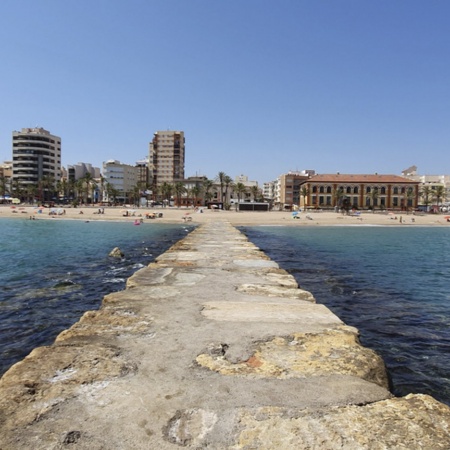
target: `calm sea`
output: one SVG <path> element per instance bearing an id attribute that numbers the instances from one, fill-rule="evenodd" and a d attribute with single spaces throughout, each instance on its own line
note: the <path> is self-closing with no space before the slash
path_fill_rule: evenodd
<path id="1" fill-rule="evenodd" d="M 13 364 L 22 359 L 35 347 L 51 344 L 59 333 L 76 322 L 85 311 L 98 309 L 105 294 L 123 289 L 127 278 L 140 268 L 148 264 L 186 234 L 192 227 L 184 225 L 159 224 L 155 222 L 134 226 L 133 222 L 113 222 L 52 220 L 1 219 L 0 224 L 0 376 Z M 110 251 L 117 246 L 124 252 L 126 258 L 116 259 L 108 256 Z"/>
<path id="2" fill-rule="evenodd" d="M 302 288 L 312 292 L 318 302 L 326 305 L 346 323 L 359 329 L 362 344 L 377 351 L 383 358 L 388 368 L 391 379 L 393 393 L 400 396 L 410 393 L 427 393 L 450 406 L 450 227 L 373 227 L 357 226 L 353 227 L 246 227 L 241 229 L 251 240 L 284 268 L 293 274 Z"/>
<path id="3" fill-rule="evenodd" d="M 355 326 L 360 330 L 362 343 L 380 353 L 386 362 L 392 381 L 392 390 L 397 396 L 409 393 L 427 393 L 450 405 L 450 266 L 450 227 L 378 227 L 356 226 L 349 227 L 241 227 L 242 231 L 275 261 L 295 276 L 301 287 L 312 292 L 319 303 L 325 304 L 347 324 Z M 59 332 L 71 326 L 87 310 L 98 309 L 105 294 L 124 288 L 126 279 L 138 269 L 149 263 L 194 227 L 153 223 L 135 226 L 131 223 L 93 222 L 49 220 L 1 219 L 0 225 L 0 374 L 37 346 L 51 344 Z M 125 252 L 125 259 L 118 260 L 107 256 L 116 245 Z"/>

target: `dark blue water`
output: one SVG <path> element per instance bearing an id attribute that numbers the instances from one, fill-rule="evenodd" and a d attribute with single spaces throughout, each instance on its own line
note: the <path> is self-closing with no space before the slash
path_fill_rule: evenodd
<path id="1" fill-rule="evenodd" d="M 312 292 L 318 302 L 326 305 L 347 324 L 357 327 L 360 331 L 362 344 L 377 351 L 383 357 L 392 380 L 392 392 L 400 397 L 409 393 L 426 393 L 445 403 L 450 404 L 450 227 L 361 227 L 247 227 L 241 229 L 250 239 L 282 267 L 292 273 L 302 288 Z"/>
<path id="2" fill-rule="evenodd" d="M 183 225 L 174 225 L 151 223 L 134 226 L 132 222 L 96 222 L 48 220 L 2 219 L 0 223 L 0 376 L 13 364 L 22 359 L 35 347 L 51 344 L 59 333 L 76 322 L 85 311 L 98 309 L 105 294 L 123 289 L 127 278 L 140 268 L 146 266 L 194 227 Z M 125 259 L 109 258 L 109 253 L 116 245 L 125 253 Z"/>

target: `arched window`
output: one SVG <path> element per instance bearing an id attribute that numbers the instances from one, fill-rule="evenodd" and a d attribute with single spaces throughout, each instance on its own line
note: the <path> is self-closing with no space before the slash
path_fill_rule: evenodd
<path id="1" fill-rule="evenodd" d="M 324 193 L 324 186 L 320 186 L 319 191 L 320 193 Z"/>
<path id="2" fill-rule="evenodd" d="M 358 187 L 354 187 L 353 193 L 356 194 L 360 193 L 359 192 L 359 191 Z"/>
<path id="3" fill-rule="evenodd" d="M 383 185 L 380 190 L 380 194 L 383 195 L 387 194 L 386 193 L 386 189 Z"/>
<path id="4" fill-rule="evenodd" d="M 351 194 L 351 187 L 349 186 L 346 187 L 346 192 L 347 194 Z"/>
<path id="5" fill-rule="evenodd" d="M 393 189 L 393 193 L 394 195 L 398 195 L 398 187 L 394 187 Z"/>
<path id="6" fill-rule="evenodd" d="M 368 186 L 366 188 L 366 193 L 370 194 L 369 193 L 371 192 L 371 188 L 372 187 Z"/>
<path id="7" fill-rule="evenodd" d="M 332 190 L 331 186 L 328 186 L 326 190 L 327 193 L 331 193 L 332 191 Z"/>
<path id="8" fill-rule="evenodd" d="M 315 184 L 312 188 L 312 193 L 317 193 L 317 187 Z"/>

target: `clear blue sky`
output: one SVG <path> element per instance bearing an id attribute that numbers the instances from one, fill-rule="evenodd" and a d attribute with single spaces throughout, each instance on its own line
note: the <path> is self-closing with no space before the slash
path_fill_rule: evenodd
<path id="1" fill-rule="evenodd" d="M 233 177 L 242 173 L 262 183 L 290 170 L 314 169 L 319 173 L 374 173 L 397 174 L 414 163 L 422 174 L 450 174 L 450 1 L 381 0 L 268 0 L 1 0 L 0 5 L 0 161 L 11 159 L 11 131 L 38 125 L 62 137 L 63 166 L 83 161 L 100 167 L 104 160 L 115 159 L 131 164 L 148 154 L 148 144 L 156 130 L 184 130 L 186 138 L 186 176 L 204 174 L 213 179 L 220 170 Z"/>

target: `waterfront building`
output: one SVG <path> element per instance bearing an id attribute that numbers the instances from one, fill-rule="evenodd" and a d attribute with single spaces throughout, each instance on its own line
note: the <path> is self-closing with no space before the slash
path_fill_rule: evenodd
<path id="1" fill-rule="evenodd" d="M 12 136 L 12 182 L 16 189 L 24 191 L 31 188 L 35 188 L 39 187 L 39 197 L 43 200 L 47 200 L 54 195 L 54 189 L 61 176 L 61 138 L 40 127 L 34 128 L 24 128 L 20 131 L 13 131 Z"/>
<path id="2" fill-rule="evenodd" d="M 306 193 L 305 200 L 305 206 L 311 208 L 323 208 L 342 207 L 344 203 L 357 209 L 395 209 L 404 210 L 417 207 L 419 195 L 419 182 L 395 175 L 363 174 L 338 174 L 320 174 L 312 176 L 302 184 L 301 191 Z"/>
<path id="3" fill-rule="evenodd" d="M 139 179 L 139 169 L 138 167 L 122 163 L 117 160 L 110 160 L 103 163 L 103 175 L 105 187 L 103 191 L 103 201 L 109 203 L 118 202 L 120 203 L 131 202 L 135 195 L 135 191 L 138 185 Z"/>
<path id="4" fill-rule="evenodd" d="M 140 160 L 137 161 L 135 165 L 137 167 L 139 175 L 139 179 L 138 182 L 141 186 L 145 188 L 149 187 L 149 157 L 145 157 Z"/>
<path id="5" fill-rule="evenodd" d="M 73 165 L 67 165 L 67 180 L 72 181 L 76 181 L 86 177 L 88 173 L 92 179 L 99 179 L 101 175 L 101 171 L 100 168 L 92 166 L 93 165 L 89 163 L 80 162 Z"/>
<path id="6" fill-rule="evenodd" d="M 149 145 L 149 180 L 155 193 L 164 183 L 169 184 L 174 184 L 184 179 L 185 161 L 185 139 L 183 131 L 159 131 L 155 132 L 152 140 Z"/>
<path id="7" fill-rule="evenodd" d="M 301 194 L 301 188 L 303 183 L 316 173 L 314 170 L 304 170 L 302 171 L 290 171 L 279 176 L 274 186 L 274 203 L 280 210 L 285 209 L 292 210 L 303 206 L 304 197 Z"/>
<path id="8" fill-rule="evenodd" d="M 420 204 L 427 206 L 437 202 L 433 193 L 440 189 L 443 194 L 442 198 L 440 198 L 440 203 L 450 204 L 450 175 L 440 174 L 442 175 L 418 175 L 416 166 L 412 166 L 402 171 L 402 175 L 410 179 L 420 183 L 419 187 L 420 199 L 419 197 Z"/>
<path id="9" fill-rule="evenodd" d="M 271 203 L 273 203 L 275 199 L 275 194 L 277 182 L 275 179 L 275 181 L 265 182 L 263 184 L 263 198 L 267 201 Z"/>

